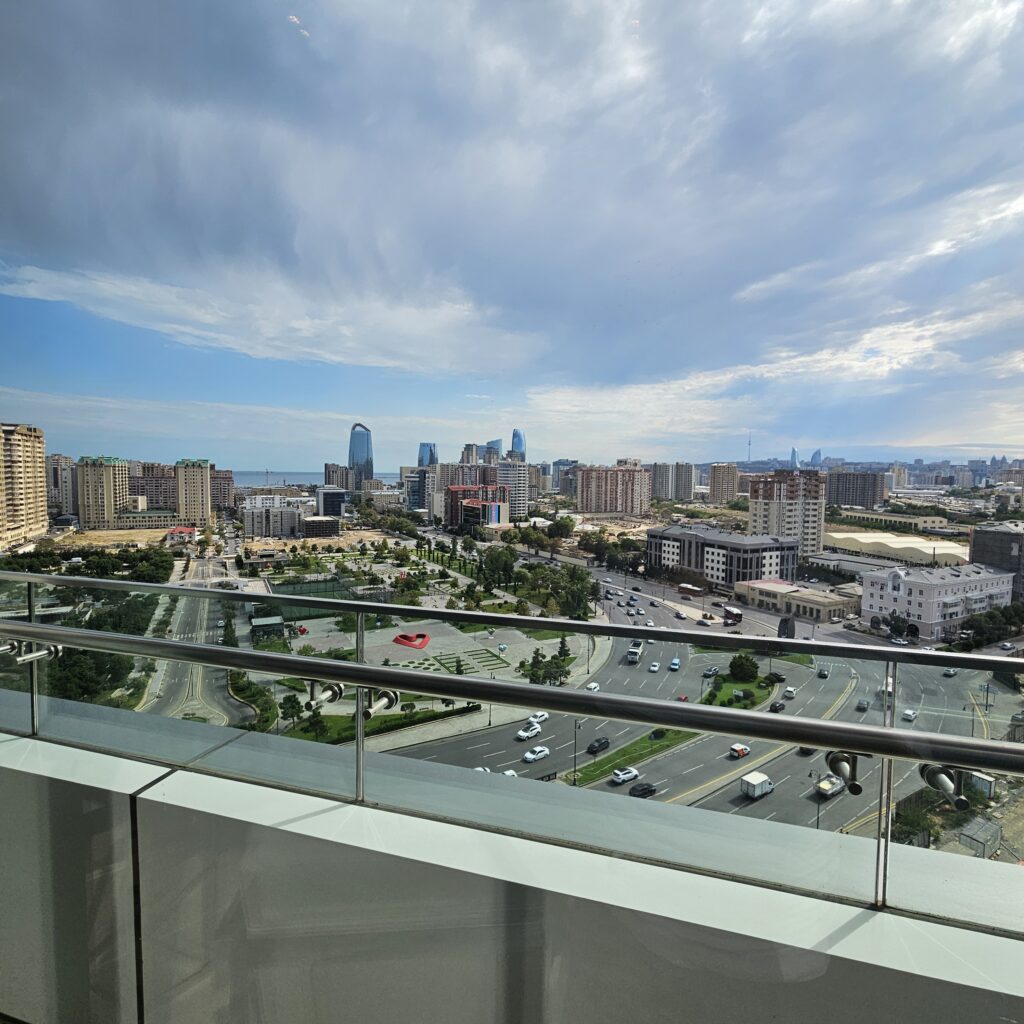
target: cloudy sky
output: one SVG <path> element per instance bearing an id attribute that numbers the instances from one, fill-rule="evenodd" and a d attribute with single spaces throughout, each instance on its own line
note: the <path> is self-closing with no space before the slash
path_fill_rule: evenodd
<path id="1" fill-rule="evenodd" d="M 0 418 L 42 425 L 51 450 L 169 459 L 192 453 L 240 468 L 306 469 L 345 457 L 352 420 L 372 426 L 379 470 L 414 461 L 418 441 L 437 440 L 444 460 L 464 444 L 525 430 L 530 458 L 742 459 L 751 430 L 754 457 L 787 456 L 790 446 L 859 458 L 1024 452 L 1024 0 L 772 0 L 370 3 L 347 0 L 132 0 L 31 0 L 0 12 Z"/>

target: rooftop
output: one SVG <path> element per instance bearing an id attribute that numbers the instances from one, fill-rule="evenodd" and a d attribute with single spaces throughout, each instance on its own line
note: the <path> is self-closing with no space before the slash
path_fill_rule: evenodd
<path id="1" fill-rule="evenodd" d="M 960 582 L 984 578 L 1013 578 L 1014 572 L 976 563 L 968 563 L 963 565 L 934 568 L 904 567 L 866 571 L 863 576 L 874 578 L 887 577 L 895 571 L 906 581 L 923 583 Z"/>
<path id="2" fill-rule="evenodd" d="M 686 535 L 695 535 L 708 542 L 746 547 L 760 547 L 768 545 L 799 545 L 799 539 L 765 535 L 751 535 L 689 525 L 674 524 L 669 526 L 649 529 L 647 532 L 648 536 L 679 537 Z"/>

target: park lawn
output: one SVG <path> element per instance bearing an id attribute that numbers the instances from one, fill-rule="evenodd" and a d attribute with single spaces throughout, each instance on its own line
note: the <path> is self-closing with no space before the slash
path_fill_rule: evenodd
<path id="1" fill-rule="evenodd" d="M 292 653 L 287 641 L 281 638 L 273 638 L 258 641 L 254 646 L 255 650 L 268 652 L 288 654 Z"/>
<path id="2" fill-rule="evenodd" d="M 295 677 L 284 677 L 276 679 L 276 684 L 298 693 L 305 693 L 307 688 L 305 683 L 301 680 Z"/>
<path id="3" fill-rule="evenodd" d="M 516 605 L 515 602 L 503 601 L 495 601 L 481 604 L 480 611 L 495 614 L 514 614 Z"/>
<path id="4" fill-rule="evenodd" d="M 774 656 L 774 660 L 785 661 L 809 667 L 813 664 L 813 657 L 805 653 L 795 653 L 779 656 Z"/>
<path id="5" fill-rule="evenodd" d="M 548 629 L 519 629 L 523 634 L 531 639 L 538 640 L 547 640 L 560 638 L 564 635 L 563 631 L 559 631 Z"/>
<path id="6" fill-rule="evenodd" d="M 328 728 L 320 742 L 331 744 L 349 742 L 355 739 L 355 722 L 353 717 L 348 715 L 329 715 L 321 718 Z M 388 715 L 375 717 L 365 723 L 365 735 L 369 736 L 382 731 L 393 731 L 394 727 L 386 728 L 388 722 L 396 717 L 400 717 L 403 723 L 402 727 L 432 720 L 441 716 L 440 712 L 428 710 L 415 711 L 412 715 L 403 714 L 399 716 Z M 291 737 L 305 740 L 316 741 L 316 736 L 304 729 L 307 720 L 303 720 L 300 724 L 288 730 L 287 735 Z"/>
<path id="7" fill-rule="evenodd" d="M 615 752 L 598 758 L 578 769 L 576 784 L 580 786 L 587 785 L 608 775 L 616 768 L 635 766 L 640 762 L 697 737 L 700 733 L 680 730 L 652 730 L 652 732 L 629 743 Z M 655 731 L 663 733 L 658 739 L 650 738 Z M 572 778 L 565 779 L 571 784 Z"/>
<path id="8" fill-rule="evenodd" d="M 489 628 L 486 624 L 471 622 L 461 622 L 457 623 L 453 623 L 462 633 L 473 633 L 483 631 Z"/>

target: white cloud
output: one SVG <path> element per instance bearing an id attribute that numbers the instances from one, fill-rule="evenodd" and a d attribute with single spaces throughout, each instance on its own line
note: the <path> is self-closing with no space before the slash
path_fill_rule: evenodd
<path id="1" fill-rule="evenodd" d="M 237 270 L 225 277 L 220 287 L 181 287 L 142 278 L 87 271 L 61 272 L 23 265 L 0 275 L 0 295 L 71 303 L 91 314 L 152 331 L 185 345 L 225 349 L 256 358 L 394 367 L 426 374 L 471 370 L 476 353 L 500 348 L 512 364 L 535 358 L 541 346 L 537 337 L 506 331 L 492 323 L 493 311 L 482 310 L 454 290 L 428 304 L 392 302 L 369 296 L 346 301 L 307 297 L 281 277 Z"/>

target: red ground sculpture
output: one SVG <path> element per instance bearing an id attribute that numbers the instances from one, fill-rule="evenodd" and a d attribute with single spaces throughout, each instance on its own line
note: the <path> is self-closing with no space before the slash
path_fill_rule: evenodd
<path id="1" fill-rule="evenodd" d="M 424 633 L 408 634 L 404 633 L 400 633 L 393 638 L 393 642 L 408 647 L 418 649 L 422 649 L 429 643 L 430 639 L 429 635 Z"/>

